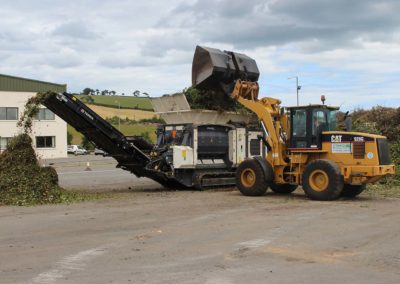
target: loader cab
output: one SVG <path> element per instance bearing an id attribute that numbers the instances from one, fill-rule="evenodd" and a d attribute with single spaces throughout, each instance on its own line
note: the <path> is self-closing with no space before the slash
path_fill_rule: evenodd
<path id="1" fill-rule="evenodd" d="M 336 115 L 338 108 L 336 107 L 329 107 L 325 105 L 310 105 L 308 106 L 302 106 L 285 108 L 289 111 L 290 123 L 290 135 L 291 133 L 290 149 L 321 149 L 321 133 L 324 131 L 336 131 Z"/>

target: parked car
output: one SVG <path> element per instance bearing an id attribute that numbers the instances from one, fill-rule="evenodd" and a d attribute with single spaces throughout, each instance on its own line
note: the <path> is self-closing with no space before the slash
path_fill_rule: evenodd
<path id="1" fill-rule="evenodd" d="M 79 145 L 68 145 L 67 148 L 67 153 L 73 154 L 76 155 L 84 155 L 88 154 L 88 151 L 81 146 Z"/>
<path id="2" fill-rule="evenodd" d="M 95 148 L 94 153 L 96 155 L 102 155 L 104 157 L 109 155 L 108 153 L 98 148 Z"/>

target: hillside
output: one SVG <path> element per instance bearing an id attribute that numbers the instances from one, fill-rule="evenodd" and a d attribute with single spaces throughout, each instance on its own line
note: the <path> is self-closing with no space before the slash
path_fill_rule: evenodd
<path id="1" fill-rule="evenodd" d="M 139 109 L 152 111 L 153 109 L 149 98 L 145 97 L 122 96 L 101 96 L 98 95 L 89 97 L 93 99 L 93 104 L 115 108 L 119 108 L 119 106 L 122 108 Z M 75 96 L 87 104 L 87 100 L 88 96 L 84 95 L 77 95 Z"/>
<path id="2" fill-rule="evenodd" d="M 91 104 L 87 104 L 92 110 L 105 119 L 109 119 L 114 117 L 118 117 L 121 119 L 120 126 L 116 123 L 111 123 L 116 129 L 120 128 L 120 131 L 125 135 L 130 136 L 137 135 L 148 136 L 152 143 L 156 141 L 156 124 L 148 123 L 132 123 L 132 121 L 137 121 L 145 119 L 151 119 L 154 117 L 159 117 L 152 111 L 148 111 L 136 109 L 121 109 L 109 107 L 100 106 Z M 76 131 L 72 126 L 68 125 L 68 131 L 72 136 L 72 141 L 70 141 L 70 144 L 81 144 L 83 135 Z M 143 99 L 139 98 L 129 97 L 135 99 Z M 127 117 L 130 121 L 126 121 Z M 112 121 L 116 121 L 115 119 Z"/>
<path id="3" fill-rule="evenodd" d="M 150 119 L 154 117 L 154 116 L 158 117 L 153 111 L 149 111 L 130 109 L 119 109 L 107 107 L 88 104 L 87 106 L 89 107 L 103 118 L 111 118 L 115 116 L 119 117 L 122 119 L 128 118 L 132 120 Z"/>
<path id="4" fill-rule="evenodd" d="M 141 135 L 143 136 L 147 134 L 149 138 L 150 142 L 155 143 L 156 141 L 156 135 L 155 133 L 157 128 L 155 124 L 141 123 L 131 125 L 122 123 L 120 127 L 120 131 L 125 135 L 128 136 Z M 81 144 L 82 142 L 83 135 L 74 129 L 72 126 L 68 125 L 67 130 L 72 136 L 71 144 Z M 116 129 L 118 129 L 118 125 L 112 124 Z"/>

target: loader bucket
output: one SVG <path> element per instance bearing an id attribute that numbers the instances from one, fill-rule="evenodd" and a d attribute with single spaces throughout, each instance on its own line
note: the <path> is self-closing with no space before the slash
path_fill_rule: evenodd
<path id="1" fill-rule="evenodd" d="M 233 87 L 234 84 L 237 79 L 256 82 L 259 77 L 259 71 L 255 60 L 243 54 L 227 51 L 222 51 L 217 49 L 205 47 L 197 46 L 195 52 L 192 65 L 192 85 L 200 89 L 217 90 L 224 90 L 226 93 L 228 89 Z"/>

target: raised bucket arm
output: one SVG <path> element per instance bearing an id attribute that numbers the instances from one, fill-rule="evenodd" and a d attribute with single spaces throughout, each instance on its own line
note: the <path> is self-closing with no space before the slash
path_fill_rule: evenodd
<path id="1" fill-rule="evenodd" d="M 264 138 L 268 148 L 272 153 L 266 157 L 272 165 L 285 165 L 284 156 L 280 153 L 284 153 L 285 143 L 281 141 L 280 136 L 281 131 L 287 132 L 283 122 L 286 121 L 286 117 L 280 113 L 280 100 L 272 98 L 266 98 L 258 99 L 259 87 L 257 82 L 259 77 L 259 71 L 255 60 L 246 55 L 229 51 L 221 51 L 217 49 L 197 46 L 194 55 L 192 69 L 192 85 L 200 89 L 222 91 L 257 115 L 263 126 Z"/>

